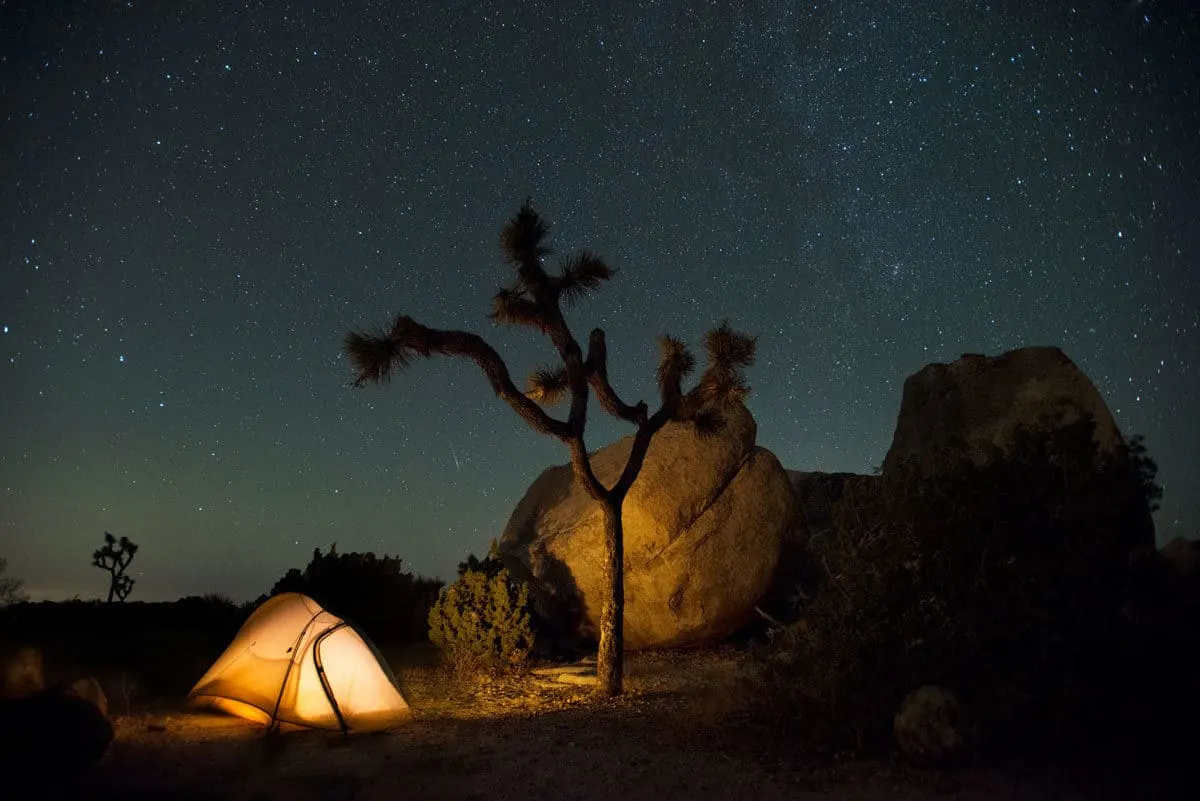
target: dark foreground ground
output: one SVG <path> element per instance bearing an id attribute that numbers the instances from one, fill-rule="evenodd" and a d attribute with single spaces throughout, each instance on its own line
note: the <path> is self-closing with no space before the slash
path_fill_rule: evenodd
<path id="1" fill-rule="evenodd" d="M 628 666 L 627 695 L 600 702 L 578 688 L 544 688 L 527 679 L 461 684 L 413 655 L 388 654 L 415 715 L 410 722 L 388 733 L 348 738 L 321 732 L 298 732 L 267 738 L 259 728 L 225 716 L 195 713 L 169 703 L 115 715 L 116 740 L 100 764 L 75 782 L 35 781 L 20 798 L 255 800 L 446 799 L 764 799 L 947 799 L 1096 800 L 1186 798 L 1184 791 L 1148 774 L 1119 769 L 1112 764 L 1033 769 L 979 765 L 950 772 L 917 770 L 894 758 L 861 761 L 789 751 L 787 741 L 740 718 L 733 688 L 741 655 L 729 650 L 667 655 L 633 655 Z"/>

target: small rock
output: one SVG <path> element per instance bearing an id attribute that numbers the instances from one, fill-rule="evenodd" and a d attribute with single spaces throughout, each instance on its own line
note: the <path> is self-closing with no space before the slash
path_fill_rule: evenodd
<path id="1" fill-rule="evenodd" d="M 952 692 L 942 687 L 927 685 L 911 692 L 904 701 L 894 720 L 894 734 L 901 752 L 913 763 L 922 766 L 945 766 L 956 762 L 965 756 L 969 743 L 969 736 L 962 707 Z"/>
<path id="2" fill-rule="evenodd" d="M 557 676 L 567 674 L 595 674 L 595 665 L 562 665 L 533 669 L 532 674 L 540 676 Z"/>
<path id="3" fill-rule="evenodd" d="M 10 655 L 5 656 L 2 676 L 3 682 L 0 686 L 0 698 L 7 699 L 25 698 L 41 692 L 45 689 L 45 684 L 42 653 L 39 649 L 32 647 L 19 647 Z"/>
<path id="4" fill-rule="evenodd" d="M 103 715 L 107 718 L 109 706 L 107 698 L 98 680 L 91 676 L 86 676 L 76 680 L 67 688 L 66 693 L 75 696 L 95 705 Z"/>
<path id="5" fill-rule="evenodd" d="M 557 676 L 555 680 L 560 684 L 569 685 L 595 685 L 599 682 L 594 674 L 590 675 L 584 675 L 565 673 Z"/>

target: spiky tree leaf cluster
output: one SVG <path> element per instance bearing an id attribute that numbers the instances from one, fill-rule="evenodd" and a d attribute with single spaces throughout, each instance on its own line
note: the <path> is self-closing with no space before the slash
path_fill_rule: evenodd
<path id="1" fill-rule="evenodd" d="M 709 332 L 703 340 L 708 362 L 695 385 L 685 392 L 683 383 L 696 368 L 696 359 L 683 341 L 668 334 L 661 338 L 657 377 L 661 404 L 652 414 L 644 401 L 629 405 L 617 394 L 608 377 L 608 357 L 604 331 L 597 327 L 589 335 L 586 354 L 566 323 L 562 309 L 596 291 L 616 274 L 597 254 L 583 250 L 560 261 L 557 270 L 547 270 L 544 261 L 554 253 L 548 242 L 549 226 L 527 201 L 501 231 L 500 246 L 514 277 L 493 296 L 491 317 L 499 323 L 529 327 L 549 337 L 559 359 L 532 372 L 523 391 L 517 388 L 503 359 L 484 339 L 470 332 L 429 328 L 406 316 L 398 316 L 389 328 L 348 333 L 343 345 L 355 371 L 355 385 L 384 382 L 418 357 L 455 356 L 470 359 L 479 366 L 495 393 L 536 431 L 559 439 L 568 447 L 575 479 L 606 511 L 606 575 L 611 590 L 602 612 L 598 669 L 601 693 L 620 693 L 623 601 L 623 535 L 620 518 L 621 506 L 641 468 L 652 437 L 669 421 L 691 423 L 700 434 L 714 434 L 723 426 L 725 409 L 744 398 L 749 390 L 743 370 L 754 362 L 756 339 L 737 332 L 726 322 Z M 605 412 L 637 427 L 626 468 L 611 487 L 604 486 L 594 474 L 584 440 L 590 392 Z M 552 416 L 544 408 L 569 400 L 566 419 Z"/>
<path id="2" fill-rule="evenodd" d="M 110 572 L 110 585 L 107 600 L 110 604 L 115 599 L 124 602 L 132 590 L 135 580 L 125 572 L 140 547 L 123 535 L 119 540 L 110 533 L 104 532 L 105 545 L 93 552 L 92 565 Z"/>

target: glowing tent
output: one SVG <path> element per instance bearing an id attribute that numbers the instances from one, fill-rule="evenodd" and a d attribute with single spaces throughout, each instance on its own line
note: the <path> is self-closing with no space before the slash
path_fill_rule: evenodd
<path id="1" fill-rule="evenodd" d="M 274 727 L 288 725 L 356 732 L 382 730 L 407 717 L 409 709 L 396 684 L 395 678 L 369 640 L 348 623 L 326 611 L 312 599 L 299 593 L 284 593 L 268 599 L 247 619 L 230 645 L 192 689 L 187 699 L 194 705 L 207 706 Z"/>

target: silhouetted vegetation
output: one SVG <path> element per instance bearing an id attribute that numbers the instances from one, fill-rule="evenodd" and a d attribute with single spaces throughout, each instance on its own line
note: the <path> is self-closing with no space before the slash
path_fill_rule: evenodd
<path id="1" fill-rule="evenodd" d="M 8 564 L 7 559 L 0 557 L 0 607 L 28 600 L 23 590 L 24 582 L 20 579 L 6 575 Z"/>
<path id="2" fill-rule="evenodd" d="M 95 551 L 92 556 L 92 564 L 110 573 L 110 584 L 107 599 L 110 604 L 115 598 L 123 603 L 131 592 L 136 581 L 125 572 L 140 547 L 123 535 L 118 541 L 112 534 L 104 532 L 105 545 Z"/>
<path id="3" fill-rule="evenodd" d="M 524 664 L 533 646 L 533 635 L 529 610 L 529 592 L 525 583 L 516 580 L 494 560 L 475 560 L 477 564 L 490 569 L 477 570 L 469 568 L 461 573 L 457 580 L 443 590 L 429 614 L 429 639 L 440 650 L 444 662 L 459 671 L 495 671 L 516 668 Z"/>
<path id="4" fill-rule="evenodd" d="M 1153 551 L 1153 530 L 1135 464 L 1121 452 L 1105 458 L 1095 449 L 1090 419 L 1052 430 L 1019 430 L 1008 451 L 995 450 L 986 464 L 949 463 L 935 476 L 920 474 L 910 462 L 886 472 L 879 481 L 852 483 L 836 506 L 831 534 L 810 544 L 825 581 L 797 624 L 777 631 L 761 676 L 772 695 L 788 697 L 802 735 L 867 748 L 889 745 L 892 716 L 907 693 L 926 683 L 947 687 L 963 700 L 987 745 L 1006 750 L 1060 752 L 1127 738 L 1145 689 L 1158 668 L 1129 647 L 1147 636 L 1126 615 L 1127 601 L 1135 587 L 1130 554 Z"/>
<path id="5" fill-rule="evenodd" d="M 1158 511 L 1160 507 L 1160 501 L 1163 496 L 1163 487 L 1156 482 L 1158 468 L 1157 464 L 1149 455 L 1142 435 L 1132 435 L 1127 440 L 1129 455 L 1146 498 L 1149 510 L 1153 512 Z"/>
<path id="6" fill-rule="evenodd" d="M 684 342 L 666 334 L 660 339 L 661 355 L 657 373 L 661 406 L 653 415 L 644 401 L 631 406 L 620 399 L 608 380 L 605 333 L 599 327 L 590 333 L 586 358 L 561 310 L 600 288 L 615 272 L 596 255 L 584 250 L 561 261 L 558 273 L 548 273 L 542 261 L 553 252 L 548 243 L 549 227 L 527 201 L 501 232 L 501 246 L 506 260 L 516 273 L 513 283 L 494 295 L 492 317 L 501 323 L 526 326 L 547 336 L 558 352 L 559 362 L 534 370 L 523 393 L 513 383 L 506 363 L 486 341 L 471 332 L 431 329 L 406 316 L 397 316 L 391 326 L 372 332 L 350 332 L 343 344 L 356 372 L 355 386 L 389 380 L 393 372 L 407 368 L 415 357 L 454 356 L 470 359 L 480 367 L 495 393 L 537 432 L 560 439 L 569 448 L 574 479 L 604 509 L 605 529 L 604 577 L 608 592 L 601 611 L 598 663 L 598 691 L 609 696 L 621 692 L 624 606 L 622 505 L 643 464 L 652 437 L 669 421 L 690 422 L 702 433 L 713 433 L 723 425 L 723 410 L 749 393 L 743 370 L 754 361 L 756 340 L 736 332 L 726 323 L 708 333 L 704 341 L 709 363 L 695 387 L 685 394 L 681 383 L 695 368 L 696 360 Z M 593 473 L 584 438 L 590 389 L 606 412 L 637 427 L 624 472 L 612 487 L 604 487 Z M 552 405 L 568 398 L 571 406 L 566 420 L 551 417 L 538 404 Z"/>
<path id="7" fill-rule="evenodd" d="M 326 554 L 315 548 L 311 560 L 304 570 L 290 569 L 272 588 L 270 595 L 286 592 L 299 592 L 311 597 L 329 611 L 358 626 L 377 642 L 389 642 L 422 640 L 426 638 L 429 611 L 437 598 L 443 582 L 405 573 L 401 558 L 389 556 L 378 557 L 373 553 L 339 553 L 334 543 Z"/>
<path id="8" fill-rule="evenodd" d="M 230 641 L 247 616 L 249 610 L 218 598 L 191 596 L 173 602 L 151 603 L 135 601 L 108 603 L 101 601 L 79 601 L 19 603 L 0 609 L 0 631 L 14 642 L 38 647 L 44 652 L 47 685 L 63 684 L 88 673 L 98 678 L 115 712 L 126 713 L 133 705 L 166 699 L 176 704 Z"/>
<path id="9" fill-rule="evenodd" d="M 457 576 L 461 577 L 469 571 L 486 573 L 490 578 L 505 568 L 498 557 L 498 542 L 494 539 L 490 544 L 487 556 L 481 559 L 470 553 L 464 562 L 459 563 L 456 570 Z"/>

